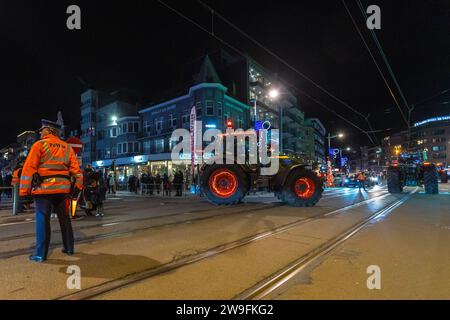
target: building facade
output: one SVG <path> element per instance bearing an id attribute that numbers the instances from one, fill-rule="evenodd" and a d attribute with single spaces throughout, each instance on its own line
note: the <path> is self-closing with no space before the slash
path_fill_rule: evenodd
<path id="1" fill-rule="evenodd" d="M 307 158 L 312 161 L 320 164 L 324 162 L 325 156 L 325 136 L 326 130 L 324 126 L 321 121 L 317 118 L 309 118 L 305 120 L 305 150 Z"/>
<path id="2" fill-rule="evenodd" d="M 180 159 L 174 163 L 171 158 L 171 151 L 174 145 L 170 138 L 174 129 L 190 129 L 190 115 L 192 107 L 196 107 L 197 121 L 202 121 L 202 131 L 212 128 L 225 131 L 227 121 L 231 121 L 233 128 L 247 129 L 255 127 L 255 121 L 266 122 L 266 126 L 283 129 L 283 152 L 306 156 L 304 115 L 298 106 L 296 97 L 272 75 L 267 72 L 248 57 L 234 57 L 221 51 L 220 58 L 205 56 L 197 67 L 193 77 L 174 93 L 167 94 L 157 101 L 143 104 L 138 107 L 131 99 L 126 99 L 119 93 L 109 94 L 90 89 L 81 95 L 81 138 L 84 146 L 82 159 L 84 164 L 90 163 L 96 168 L 108 170 L 114 165 L 118 174 L 119 182 L 126 181 L 126 176 L 138 175 L 142 172 L 165 173 L 171 174 L 174 169 L 188 170 L 191 159 Z M 319 120 L 312 121 L 314 130 L 314 160 L 323 155 L 323 135 L 325 130 Z M 281 95 L 275 99 L 268 96 L 271 89 L 277 89 Z"/>
<path id="3" fill-rule="evenodd" d="M 383 139 L 383 150 L 386 155 L 386 162 L 404 152 L 410 152 L 421 153 L 426 161 L 442 166 L 446 167 L 450 166 L 450 116 L 442 116 L 423 120 L 414 124 L 409 133 L 407 130 L 392 135 Z"/>

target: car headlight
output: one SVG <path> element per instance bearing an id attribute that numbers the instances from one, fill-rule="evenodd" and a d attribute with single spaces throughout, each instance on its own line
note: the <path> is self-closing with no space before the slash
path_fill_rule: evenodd
<path id="1" fill-rule="evenodd" d="M 345 183 L 348 183 L 349 181 L 349 179 L 345 179 Z"/>

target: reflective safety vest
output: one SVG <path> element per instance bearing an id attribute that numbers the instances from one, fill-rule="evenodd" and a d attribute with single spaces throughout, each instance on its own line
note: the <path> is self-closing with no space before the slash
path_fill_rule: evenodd
<path id="1" fill-rule="evenodd" d="M 82 189 L 83 185 L 83 176 L 78 164 L 76 156 L 72 148 L 65 142 L 54 135 L 50 134 L 33 144 L 25 162 L 20 180 L 19 192 L 20 196 L 35 195 L 58 194 L 68 194 L 71 190 L 71 179 L 75 179 L 75 185 L 78 189 Z M 41 183 L 36 186 L 32 186 L 33 175 L 36 173 L 39 174 Z"/>
<path id="2" fill-rule="evenodd" d="M 21 170 L 22 172 L 22 167 L 15 169 L 13 173 L 12 181 L 11 182 L 11 186 L 14 186 L 15 184 L 19 184 L 20 180 Z"/>

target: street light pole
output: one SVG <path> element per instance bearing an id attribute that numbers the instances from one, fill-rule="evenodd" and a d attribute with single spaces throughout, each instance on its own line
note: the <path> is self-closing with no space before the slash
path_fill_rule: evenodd
<path id="1" fill-rule="evenodd" d="M 281 104 L 281 102 L 279 106 L 280 110 L 280 134 L 279 138 L 280 142 L 280 153 L 283 153 L 283 108 Z"/>

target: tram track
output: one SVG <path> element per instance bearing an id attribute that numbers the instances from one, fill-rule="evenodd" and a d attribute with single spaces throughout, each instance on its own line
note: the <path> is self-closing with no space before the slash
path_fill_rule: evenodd
<path id="1" fill-rule="evenodd" d="M 200 209 L 193 209 L 188 212 L 180 212 L 164 215 L 140 218 L 123 219 L 107 221 L 100 223 L 81 226 L 74 228 L 74 231 L 79 231 L 92 229 L 106 227 L 123 223 L 134 222 L 140 222 L 173 217 L 190 214 L 214 212 L 218 210 L 217 206 L 212 208 Z M 15 240 L 25 239 L 36 236 L 34 232 L 24 234 L 8 236 L 0 238 L 0 243 Z M 243 211 L 233 212 L 227 212 L 205 217 L 201 217 L 197 219 L 185 220 L 188 222 L 212 218 L 232 214 L 239 214 L 247 212 L 247 210 Z M 285 205 L 280 202 L 276 202 L 272 205 L 266 205 L 253 207 L 248 209 L 251 210 L 270 209 L 276 207 Z M 323 196 L 322 201 L 325 200 L 341 197 L 343 195 L 348 193 L 341 191 L 337 194 L 334 194 Z M 16 223 L 7 223 L 5 224 L 0 224 L 0 227 L 13 225 Z M 23 222 L 29 223 L 33 223 L 35 219 L 28 219 Z M 58 229 L 52 232 L 55 234 L 61 233 Z M 250 206 L 251 204 L 246 203 L 239 206 Z M 81 239 L 74 239 L 79 243 L 83 240 Z M 0 259 L 4 258 L 0 252 Z M 115 206 L 114 209 L 118 209 Z M 161 225 L 162 228 L 165 225 Z M 137 228 L 136 231 L 140 231 Z"/>
<path id="2" fill-rule="evenodd" d="M 267 210 L 286 205 L 280 202 L 272 205 L 264 205 L 256 207 L 252 207 L 241 210 L 199 217 L 190 219 L 171 222 L 163 224 L 159 224 L 128 230 L 121 230 L 98 235 L 79 237 L 81 238 L 75 237 L 74 241 L 77 244 L 81 244 L 94 242 L 100 240 L 109 239 L 123 236 L 132 235 L 136 233 L 148 230 L 162 228 L 195 222 L 231 215 L 238 215 L 250 212 Z M 0 259 L 10 258 L 15 256 L 29 254 L 33 252 L 34 248 L 33 246 L 31 247 L 18 249 L 10 251 L 0 252 Z M 192 212 L 184 212 L 171 215 L 143 218 L 139 220 L 135 219 L 131 219 L 130 222 L 137 221 L 145 221 L 158 219 L 162 219 L 169 217 L 180 216 L 189 214 Z M 11 236 L 9 240 L 25 239 L 30 237 L 34 237 L 34 233 L 32 234 L 27 234 L 23 235 Z M 62 242 L 52 243 L 49 249 L 54 249 L 61 246 Z M 205 212 L 198 211 L 192 214 L 203 213 L 211 211 L 217 211 L 217 208 L 213 209 L 205 209 Z M 103 225 L 88 226 L 84 229 L 100 227 Z M 77 228 L 77 232 L 81 229 Z"/>
<path id="3" fill-rule="evenodd" d="M 287 286 L 289 282 L 311 264 L 323 257 L 329 254 L 368 225 L 380 217 L 388 214 L 407 201 L 412 195 L 418 191 L 418 187 L 401 198 L 372 214 L 368 217 L 360 221 L 331 239 L 312 250 L 260 282 L 237 295 L 232 299 L 237 300 L 260 300 L 268 297 L 283 286 Z"/>
<path id="4" fill-rule="evenodd" d="M 59 297 L 56 299 L 72 300 L 92 299 L 96 297 L 122 288 L 147 279 L 158 276 L 173 270 L 178 269 L 191 264 L 249 244 L 264 239 L 274 236 L 292 229 L 296 227 L 316 220 L 322 218 L 340 214 L 349 210 L 381 199 L 390 195 L 386 192 L 374 197 L 348 205 L 344 207 L 315 215 L 311 217 L 300 219 L 269 230 L 234 241 L 211 248 L 202 252 L 184 257 L 159 266 L 129 274 L 119 278 L 88 288 L 82 290 L 75 293 Z M 383 208 L 390 207 L 391 203 Z"/>

